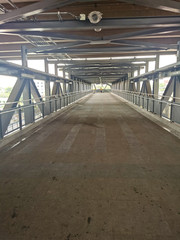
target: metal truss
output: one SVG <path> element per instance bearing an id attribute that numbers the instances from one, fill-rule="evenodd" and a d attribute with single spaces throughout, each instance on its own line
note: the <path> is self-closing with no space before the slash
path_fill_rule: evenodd
<path id="1" fill-rule="evenodd" d="M 50 99 L 39 102 L 33 102 L 32 104 L 28 104 L 20 105 L 17 107 L 10 108 L 6 110 L 1 111 L 0 114 L 0 139 L 1 139 L 5 138 L 3 137 L 17 131 L 22 130 L 23 127 L 27 126 L 32 123 L 36 122 L 38 120 L 43 118 L 52 113 L 56 112 L 62 108 L 63 108 L 83 97 L 91 93 L 93 91 L 87 86 L 74 92 L 68 92 L 61 96 L 59 95 L 53 95 Z M 12 118 L 13 122 L 11 124 L 10 122 Z M 37 111 L 39 107 L 40 111 Z M 14 103 L 17 105 L 17 102 Z M 49 107 L 48 111 L 47 107 Z"/>
<path id="2" fill-rule="evenodd" d="M 176 13 L 180 13 L 180 3 L 175 1 L 169 0 L 157 0 L 159 1 L 153 0 L 145 0 L 147 1 L 141 0 L 118 0 L 119 2 L 123 2 L 133 4 L 135 4 L 147 7 L 158 9 L 171 12 Z"/>
<path id="3" fill-rule="evenodd" d="M 12 20 L 16 20 L 20 18 L 24 18 L 35 15 L 42 12 L 53 9 L 61 7 L 77 2 L 77 0 L 64 0 L 60 2 L 59 0 L 50 0 L 52 1 L 47 0 L 43 0 L 43 1 L 26 6 L 19 9 L 17 9 L 7 13 L 0 16 L 0 22 L 1 24 L 8 21 Z"/>
<path id="4" fill-rule="evenodd" d="M 45 114 L 49 114 L 51 111 L 50 106 L 50 102 L 46 102 L 44 110 L 42 106 L 43 97 L 40 94 L 35 84 L 34 79 L 37 79 L 45 81 L 46 95 L 45 99 L 49 101 L 55 95 L 62 96 L 68 92 L 77 91 L 81 91 L 82 88 L 77 89 L 77 82 L 79 87 L 80 85 L 86 86 L 85 90 L 90 89 L 90 83 L 79 78 L 75 78 L 69 79 L 31 69 L 27 67 L 22 67 L 18 65 L 6 62 L 0 60 L 0 74 L 14 76 L 18 78 L 1 113 L 1 136 L 4 136 L 10 123 L 13 116 L 20 101 L 21 96 L 23 96 L 24 114 L 24 120 L 26 125 L 33 122 L 33 105 L 35 100 L 40 112 L 44 115 L 43 111 L 45 111 Z M 65 82 L 68 86 L 72 85 L 67 89 L 62 89 L 60 84 Z M 50 82 L 53 82 L 53 88 L 51 94 L 50 87 Z M 23 61 L 26 62 L 26 58 L 23 58 Z"/>
<path id="5" fill-rule="evenodd" d="M 75 29 L 76 31 L 83 30 L 94 30 L 95 26 L 88 21 L 71 20 L 67 21 L 52 21 L 48 20 L 50 21 L 27 21 L 13 22 L 9 22 L 2 24 L 1 25 L 1 32 L 10 32 L 14 33 L 22 31 L 23 28 L 24 30 L 25 31 L 30 32 L 35 31 L 39 31 L 39 29 L 43 29 L 43 31 L 48 31 L 57 30 L 61 31 L 65 30 L 67 31 L 71 31 Z M 152 17 L 130 18 L 120 19 L 122 18 L 116 19 L 102 19 L 100 22 L 96 24 L 96 26 L 105 30 L 106 29 L 114 29 L 139 28 L 157 28 L 161 29 L 166 28 L 173 27 L 177 29 L 180 25 L 180 17 L 178 16 L 174 16 L 170 17 Z M 3 14 L 1 17 L 5 16 L 7 14 Z"/>
<path id="6" fill-rule="evenodd" d="M 163 117 L 175 122 L 180 123 L 180 62 L 176 62 L 178 63 L 161 68 L 151 72 L 146 73 L 136 77 L 130 77 L 129 78 L 127 74 L 126 77 L 122 77 L 117 80 L 113 82 L 113 88 L 117 94 L 119 94 L 123 97 L 144 108 L 147 108 L 147 110 L 155 113 L 162 117 Z M 169 81 L 161 97 L 158 93 L 159 91 L 159 78 L 170 77 Z M 127 95 L 121 92 L 126 91 L 130 95 Z M 149 102 L 151 103 L 151 107 L 149 109 Z M 150 84 L 150 81 L 152 81 L 153 85 Z M 140 88 L 140 81 L 142 84 Z"/>

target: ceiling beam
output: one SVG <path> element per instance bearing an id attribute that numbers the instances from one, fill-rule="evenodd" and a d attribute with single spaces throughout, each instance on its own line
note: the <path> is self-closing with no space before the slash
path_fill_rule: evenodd
<path id="1" fill-rule="evenodd" d="M 116 34 L 105 36 L 102 38 L 105 40 L 109 40 L 114 41 L 120 39 L 125 39 L 133 37 L 145 36 L 149 35 L 160 34 L 165 34 L 173 32 L 179 31 L 177 27 L 169 27 L 167 28 L 160 28 L 148 29 L 136 31 L 125 33 Z"/>
<path id="2" fill-rule="evenodd" d="M 154 27 L 158 28 L 163 27 L 177 27 L 177 29 L 180 25 L 180 17 L 178 16 L 172 17 L 140 17 L 132 18 L 106 19 L 102 19 L 99 23 L 95 25 L 90 23 L 88 20 L 84 21 L 75 20 L 57 21 L 38 21 L 34 22 L 34 21 L 13 22 L 5 23 L 1 25 L 0 32 L 4 33 L 6 32 L 35 31 L 43 31 L 62 30 L 60 31 L 67 30 L 65 31 L 70 30 L 68 31 L 75 30 L 77 31 L 82 30 L 94 30 L 95 27 L 98 27 L 102 29 L 115 29 L 138 28 L 149 28 Z M 0 19 L 6 14 L 1 15 L 3 16 L 0 15 Z"/>
<path id="3" fill-rule="evenodd" d="M 42 1 L 28 5 L 24 7 L 16 9 L 10 12 L 0 15 L 0 24 L 2 24 L 9 21 L 16 20 L 22 18 L 24 18 L 41 13 L 49 10 L 58 8 L 63 7 L 70 4 L 77 2 L 77 0 L 65 0 L 61 1 L 57 0 L 50 0 L 52 1 L 46 0 L 44 0 Z"/>
<path id="4" fill-rule="evenodd" d="M 90 65 L 109 64 L 125 64 L 133 62 L 140 62 L 153 61 L 157 60 L 153 57 L 151 59 L 150 57 L 146 58 L 142 57 L 143 58 L 137 58 L 113 59 L 104 59 L 92 60 L 88 59 L 84 60 L 73 60 L 62 59 L 59 61 L 50 61 L 50 59 L 48 59 L 49 64 L 50 63 L 65 64 L 73 64 L 77 66 L 80 65 L 80 67 L 83 63 L 83 66 Z"/>
<path id="5" fill-rule="evenodd" d="M 33 48 L 28 49 L 27 52 L 30 53 L 34 52 L 39 53 L 44 52 L 42 53 L 48 52 L 52 52 L 50 51 L 65 49 L 63 48 L 77 47 L 91 44 L 91 42 L 79 41 L 78 42 L 74 41 L 75 42 L 67 43 L 62 43 L 54 46 L 45 46 L 41 47 Z M 169 49 L 177 49 L 177 45 L 167 44 L 163 44 L 147 42 L 133 41 L 123 40 L 125 41 L 119 40 L 115 40 L 117 41 L 113 41 L 113 43 L 118 44 L 123 44 L 127 45 L 144 47 L 153 48 L 157 48 L 166 50 Z M 104 42 L 100 41 L 99 40 L 100 44 Z M 98 44 L 98 41 L 96 41 L 96 44 Z"/>
<path id="6" fill-rule="evenodd" d="M 46 53 L 59 53 L 76 54 L 84 54 L 91 53 L 89 54 L 96 53 L 117 53 L 133 51 L 146 51 L 159 50 L 159 48 L 153 48 L 135 47 L 103 47 L 99 48 L 77 48 L 61 49 L 53 50 L 48 52 L 47 50 Z"/>
<path id="7" fill-rule="evenodd" d="M 34 37 L 34 36 L 39 37 L 43 37 L 59 39 L 65 40 L 63 39 L 70 40 L 77 40 L 84 41 L 99 40 L 99 38 L 95 37 L 75 35 L 62 33 L 52 32 L 30 31 L 16 31 L 12 32 L 9 32 L 6 34 L 18 36 L 20 35 L 25 36 L 30 36 Z M 1 35 L 1 31 L 0 29 L 0 33 Z M 3 35 L 5 34 L 4 32 Z"/>
<path id="8" fill-rule="evenodd" d="M 128 69 L 126 68 L 136 67 L 145 66 L 146 64 L 146 63 L 130 64 L 117 64 L 109 65 L 105 65 L 101 63 L 102 64 L 96 65 L 70 65 L 63 67 L 65 66 L 58 66 L 59 69 L 75 69 L 73 70 L 79 69 L 77 70 L 82 69 L 95 69 L 93 68 L 98 69 L 100 69 L 105 68 L 103 69 L 109 68 L 107 69 L 116 68 L 124 68 Z"/>
<path id="9" fill-rule="evenodd" d="M 171 12 L 176 13 L 180 13 L 180 3 L 175 1 L 169 0 L 157 0 L 159 1 L 155 0 L 118 0 L 118 1 L 127 3 L 132 4 L 134 4 L 157 9 Z"/>
<path id="10" fill-rule="evenodd" d="M 86 41 L 88 42 L 84 41 L 72 41 L 74 42 L 67 43 L 63 43 L 55 45 L 46 46 L 33 48 L 27 49 L 28 54 L 29 53 L 38 52 L 36 53 L 41 52 L 55 50 L 60 49 L 72 47 L 77 47 L 81 46 L 86 45 L 91 42 Z"/>
<path id="11" fill-rule="evenodd" d="M 101 74 L 96 74 L 88 75 L 84 74 L 86 75 L 80 74 L 77 75 L 76 73 L 76 76 L 81 78 L 81 77 L 89 79 L 89 78 L 96 77 L 103 77 L 108 78 L 109 77 L 113 77 L 117 79 L 118 77 L 126 75 L 124 74 L 126 73 L 113 74 L 113 75 L 105 73 L 105 75 Z"/>
<path id="12" fill-rule="evenodd" d="M 122 69 L 112 70 L 112 71 L 109 69 L 104 70 L 104 69 L 95 70 L 93 69 L 94 70 L 84 71 L 83 70 L 77 71 L 79 70 L 75 71 L 73 69 L 72 74 L 78 75 L 83 74 L 88 76 L 89 73 L 91 76 L 92 72 L 93 74 L 97 74 L 100 73 L 98 74 L 108 73 L 110 75 L 116 74 L 123 73 L 131 72 L 133 70 L 137 70 L 140 68 L 133 68 L 131 69 Z"/>
<path id="13" fill-rule="evenodd" d="M 138 46 L 145 47 L 154 48 L 154 47 L 163 49 L 167 50 L 165 49 L 177 49 L 177 45 L 168 44 L 164 44 L 149 42 L 140 41 L 128 40 L 116 40 L 111 42 L 115 43 L 129 45 L 134 46 Z"/>

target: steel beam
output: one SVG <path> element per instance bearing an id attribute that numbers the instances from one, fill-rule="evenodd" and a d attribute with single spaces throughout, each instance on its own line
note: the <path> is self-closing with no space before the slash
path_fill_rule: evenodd
<path id="1" fill-rule="evenodd" d="M 25 18 L 30 16 L 39 14 L 39 13 L 53 9 L 59 8 L 73 3 L 77 2 L 77 0 L 65 0 L 61 1 L 57 0 L 50 0 L 52 1 L 46 0 L 45 0 L 38 2 L 18 9 L 17 9 L 2 15 L 0 15 L 0 24 L 1 24 L 8 21 L 15 20 L 22 18 Z"/>
<path id="2" fill-rule="evenodd" d="M 30 80 L 31 92 L 37 104 L 38 103 L 42 103 L 42 98 L 36 86 L 34 81 L 33 80 L 33 79 Z M 42 104 L 38 104 L 38 107 L 42 114 L 44 114 Z"/>
<path id="3" fill-rule="evenodd" d="M 62 35 L 62 33 L 41 31 L 22 31 L 20 28 L 18 31 L 8 32 L 6 33 L 15 36 L 29 36 L 33 37 L 34 36 L 39 37 L 43 37 L 59 39 L 63 40 L 63 39 L 67 40 L 71 40 L 88 41 L 93 41 L 100 40 L 100 38 L 96 37 L 84 36 L 68 34 L 64 33 Z M 0 34 L 2 34 L 1 31 L 0 29 Z"/>
<path id="4" fill-rule="evenodd" d="M 33 107 L 31 99 L 31 88 L 30 79 L 27 79 L 23 81 L 26 81 L 26 83 L 24 87 L 23 94 L 23 103 L 25 107 L 26 105 L 26 108 L 24 110 L 24 115 L 25 123 L 26 125 L 32 123 L 34 120 Z"/>
<path id="5" fill-rule="evenodd" d="M 139 63 L 135 64 L 125 63 L 120 64 L 122 63 L 116 64 L 118 63 L 112 64 L 98 63 L 100 64 L 85 65 L 87 64 L 83 65 L 84 64 L 78 65 L 67 65 L 64 67 L 63 68 L 67 69 L 76 70 L 81 70 L 85 69 L 83 70 L 94 69 L 119 69 L 124 68 L 126 69 L 131 68 L 135 68 L 140 67 L 145 65 L 147 63 Z M 62 69 L 62 68 L 61 66 L 57 67 L 60 69 Z"/>
<path id="6" fill-rule="evenodd" d="M 51 81 L 62 80 L 63 82 L 63 78 L 59 76 L 57 76 L 47 73 L 43 72 L 33 69 L 27 67 L 23 67 L 19 65 L 4 61 L 0 59 L 0 71 L 1 75 L 13 76 L 17 76 L 18 77 L 22 75 L 20 74 L 25 74 L 32 75 L 34 79 L 37 79 L 45 81 Z M 70 79 L 66 79 L 66 81 L 71 81 Z"/>
<path id="7" fill-rule="evenodd" d="M 73 72 L 102 72 L 100 71 L 104 72 L 102 71 L 107 72 L 113 72 L 127 70 L 127 71 L 130 70 L 135 70 L 139 69 L 140 66 L 145 66 L 143 65 L 139 65 L 135 66 L 129 66 L 125 67 L 125 66 L 120 67 L 122 66 L 115 67 L 111 66 L 113 67 L 98 67 L 82 68 L 77 68 L 79 67 L 71 68 L 72 73 Z M 66 70 L 70 69 L 68 68 L 70 67 L 66 68 Z"/>
<path id="8" fill-rule="evenodd" d="M 141 91 L 141 93 L 152 94 L 151 89 L 150 82 L 148 81 L 143 81 L 143 82 L 141 89 L 140 93 Z"/>
<path id="9" fill-rule="evenodd" d="M 160 28 L 155 28 L 143 30 L 136 31 L 124 33 L 116 34 L 105 36 L 102 38 L 105 40 L 109 40 L 114 41 L 120 39 L 125 39 L 135 37 L 151 35 L 156 34 L 165 34 L 177 31 L 179 31 L 180 30 L 176 27 L 164 27 L 166 28 L 158 27 Z"/>
<path id="10" fill-rule="evenodd" d="M 142 0 L 117 0 L 120 2 L 124 2 L 126 3 L 139 5 L 151 8 L 159 9 L 165 11 L 167 11 L 175 13 L 180 13 L 180 3 L 176 1 L 168 0 L 144 0 L 146 1 Z"/>
<path id="11" fill-rule="evenodd" d="M 162 100 L 168 101 L 170 98 L 173 92 L 174 88 L 174 81 L 175 77 L 171 77 L 167 85 L 165 90 L 164 91 L 163 95 L 161 99 Z"/>
<path id="12" fill-rule="evenodd" d="M 18 78 L 13 88 L 5 105 L 3 109 L 3 112 L 8 112 L 3 114 L 2 115 L 2 120 L 1 118 L 2 124 L 2 135 L 4 136 L 5 133 L 7 129 L 12 117 L 14 113 L 14 111 L 10 111 L 12 108 L 12 110 L 16 107 L 24 89 L 26 82 L 25 80 Z"/>
<path id="13" fill-rule="evenodd" d="M 42 98 L 33 80 L 31 78 L 30 84 L 31 82 L 31 92 L 34 97 L 35 98 L 37 103 L 42 102 Z"/>
<path id="14" fill-rule="evenodd" d="M 177 78 L 176 79 L 176 83 L 175 90 L 175 94 L 174 94 L 176 98 L 175 97 L 175 102 L 180 104 L 180 77 L 179 77 Z"/>
<path id="15" fill-rule="evenodd" d="M 80 78 L 83 77 L 87 78 L 88 79 L 92 77 L 113 77 L 118 78 L 119 76 L 123 76 L 126 74 L 124 73 L 120 73 L 116 74 L 103 74 L 105 75 L 101 74 L 95 74 L 89 75 L 85 74 L 81 74 L 75 75 Z"/>
<path id="16" fill-rule="evenodd" d="M 107 64 L 113 64 L 111 65 L 117 64 L 121 65 L 126 64 L 131 64 L 133 62 L 139 62 L 154 61 L 157 59 L 155 58 L 149 58 L 151 57 L 146 58 L 142 57 L 143 58 L 135 58 L 131 57 L 130 59 L 111 59 L 109 58 L 105 59 L 93 60 L 89 59 L 83 60 L 73 60 L 62 59 L 59 61 L 52 61 L 48 60 L 50 64 L 51 63 L 56 63 L 60 65 L 61 64 L 73 65 L 80 66 L 98 65 L 99 66 Z"/>
<path id="17" fill-rule="evenodd" d="M 49 45 L 51 46 L 47 46 L 32 48 L 28 49 L 27 52 L 30 53 L 37 52 L 37 53 L 49 51 L 61 49 L 73 47 L 77 47 L 89 44 L 91 42 L 89 41 L 73 41 L 75 42 L 65 43 L 58 44 L 54 46 Z"/>
<path id="18" fill-rule="evenodd" d="M 169 49 L 177 49 L 177 45 L 167 44 L 162 44 L 150 42 L 138 41 L 134 40 L 136 41 L 132 40 L 115 40 L 117 41 L 112 41 L 112 43 L 116 43 L 128 45 L 134 46 L 138 46 L 152 48 L 157 48 L 166 50 Z"/>
<path id="19" fill-rule="evenodd" d="M 16 22 L 11 22 L 2 24 L 1 27 L 0 31 L 1 33 L 27 31 L 25 32 L 32 31 L 53 31 L 51 30 L 60 31 L 67 30 L 71 31 L 77 30 L 75 31 L 88 30 L 94 30 L 95 26 L 104 29 L 115 29 L 138 28 L 159 28 L 174 27 L 178 28 L 180 25 L 180 17 L 178 16 L 174 16 L 172 17 L 142 17 L 130 18 L 108 19 L 102 19 L 99 23 L 95 25 L 91 24 L 88 20 L 86 21 L 71 20 L 61 21 L 42 21 L 34 22 L 30 21 Z M 1 17 L 5 16 L 6 14 L 0 16 L 0 20 L 1 22 Z"/>
<path id="20" fill-rule="evenodd" d="M 159 48 L 150 48 L 152 49 L 141 47 L 110 47 L 106 48 L 103 47 L 99 48 L 77 48 L 65 49 L 61 49 L 50 51 L 46 51 L 46 53 L 56 53 L 78 54 L 85 54 L 90 53 L 88 54 L 97 53 L 116 53 L 121 52 L 138 51 L 144 51 L 159 50 Z"/>

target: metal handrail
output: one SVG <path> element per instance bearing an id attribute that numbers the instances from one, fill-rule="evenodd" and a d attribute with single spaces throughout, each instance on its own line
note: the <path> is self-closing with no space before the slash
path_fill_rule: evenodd
<path id="1" fill-rule="evenodd" d="M 162 95 L 158 94 L 159 95 L 154 94 L 150 93 L 152 94 L 148 93 L 144 93 L 135 91 L 123 90 L 116 89 L 112 89 L 112 91 L 118 91 L 123 92 L 130 93 L 138 95 L 145 95 L 153 97 L 157 97 L 158 99 L 158 97 L 169 98 L 180 100 L 180 97 L 174 97 L 166 95 Z"/>
<path id="2" fill-rule="evenodd" d="M 163 99 L 149 98 L 149 99 L 153 99 L 151 100 L 155 101 L 168 104 L 168 105 L 172 105 L 172 104 L 176 106 L 180 107 L 180 103 L 173 102 L 167 101 L 161 100 Z M 128 94 L 133 94 L 137 95 L 138 96 L 145 97 L 146 96 L 148 98 L 148 95 L 141 95 L 135 94 L 137 92 L 133 92 L 123 91 Z M 120 90 L 112 90 L 115 91 L 117 91 L 124 92 Z M 179 97 L 178 99 L 180 99 Z"/>
<path id="3" fill-rule="evenodd" d="M 137 92 L 133 92 L 120 90 L 116 89 L 112 89 L 112 92 L 119 96 L 136 105 L 143 108 L 144 109 L 155 114 L 157 114 L 161 117 L 165 118 L 171 121 L 171 122 L 175 122 L 180 124 L 180 103 L 168 101 L 166 101 L 163 99 L 159 99 L 153 98 L 147 94 L 143 95 L 138 95 Z M 168 106 L 168 109 L 165 108 Z"/>
<path id="4" fill-rule="evenodd" d="M 86 90 L 84 91 L 77 91 L 73 92 L 65 93 L 62 95 L 57 95 L 57 94 L 55 95 L 45 96 L 38 98 L 29 99 L 16 101 L 12 102 L 0 103 L 0 106 L 3 105 L 18 104 L 23 103 L 23 105 L 25 105 L 24 103 L 32 101 L 30 102 L 33 102 L 31 103 L 36 102 L 36 100 L 41 100 L 41 102 L 46 101 L 46 98 L 50 98 L 49 99 L 53 98 L 57 98 L 65 96 L 68 96 L 74 93 L 76 94 L 81 93 L 88 92 L 92 90 Z M 14 109 L 13 107 L 12 109 Z"/>
<path id="5" fill-rule="evenodd" d="M 13 108 L 6 110 L 0 111 L 0 139 L 1 139 L 5 136 L 15 131 L 20 130 L 25 126 L 38 120 L 41 118 L 43 118 L 48 115 L 61 109 L 69 105 L 88 94 L 92 92 L 92 90 L 87 90 L 82 92 L 78 91 L 64 94 L 62 97 L 62 95 L 57 97 L 57 95 L 55 95 L 56 97 L 52 99 L 52 95 L 49 100 L 44 100 L 40 102 L 31 102 L 31 104 L 27 105 L 19 105 Z M 10 122 L 4 135 L 2 129 L 2 125 L 8 115 L 8 114 L 12 114 L 16 122 L 11 123 L 11 122 L 13 118 L 11 118 Z M 22 114 L 28 111 L 28 108 L 31 114 L 31 118 L 30 116 L 31 121 L 26 124 L 25 118 L 23 120 L 23 115 L 24 117 L 26 116 Z M 46 110 L 46 105 L 47 107 L 49 103 L 48 112 Z M 13 125 L 15 125 L 14 129 Z M 10 128 L 10 130 L 7 129 Z"/>

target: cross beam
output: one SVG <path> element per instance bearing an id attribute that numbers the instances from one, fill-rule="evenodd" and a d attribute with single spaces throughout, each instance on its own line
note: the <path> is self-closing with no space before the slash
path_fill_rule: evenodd
<path id="1" fill-rule="evenodd" d="M 37 3 L 32 4 L 21 8 L 19 8 L 10 12 L 0 15 L 0 24 L 13 20 L 18 20 L 16 19 L 24 18 L 41 13 L 42 12 L 61 7 L 77 2 L 77 0 L 65 0 L 61 1 L 57 0 L 50 0 L 52 1 L 46 0 L 44 0 Z"/>
<path id="2" fill-rule="evenodd" d="M 169 0 L 157 0 L 159 1 L 155 0 L 119 0 L 120 2 L 124 2 L 126 3 L 139 5 L 147 7 L 152 8 L 158 9 L 171 12 L 176 13 L 180 13 L 180 3 L 175 1 Z"/>

